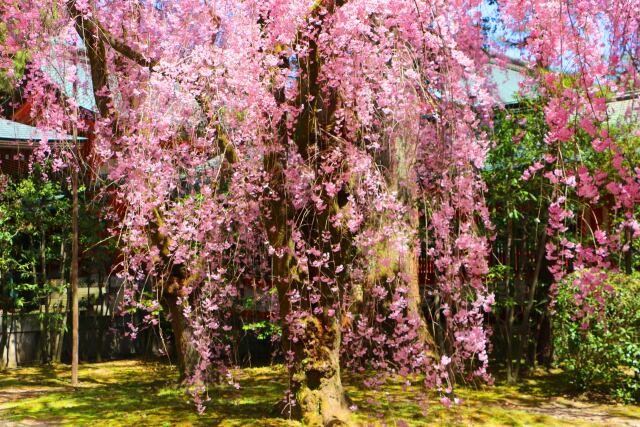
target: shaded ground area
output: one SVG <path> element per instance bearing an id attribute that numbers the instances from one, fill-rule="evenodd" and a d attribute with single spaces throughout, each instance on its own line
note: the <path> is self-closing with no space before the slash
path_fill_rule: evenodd
<path id="1" fill-rule="evenodd" d="M 241 386 L 240 391 L 230 387 L 217 387 L 211 390 L 207 413 L 199 417 L 187 395 L 175 382 L 176 374 L 173 368 L 164 364 L 136 361 L 119 361 L 106 363 L 81 365 L 80 376 L 81 387 L 74 391 L 70 386 L 70 368 L 64 365 L 44 366 L 0 372 L 0 425 L 5 426 L 147 426 L 298 426 L 302 425 L 274 414 L 274 405 L 282 396 L 286 387 L 284 372 L 280 366 L 242 369 L 235 372 Z M 345 378 L 350 398 L 358 408 L 356 414 L 361 425 L 417 426 L 452 425 L 521 426 L 544 425 L 552 426 L 574 425 L 640 426 L 640 407 L 598 403 L 566 395 L 566 380 L 561 373 L 539 373 L 517 387 L 504 385 L 460 388 L 458 394 L 464 402 L 450 410 L 439 404 L 437 395 L 423 395 L 418 387 L 404 387 L 399 383 L 394 383 L 375 393 L 368 391 L 358 378 Z M 425 408 L 419 401 L 428 402 Z"/>

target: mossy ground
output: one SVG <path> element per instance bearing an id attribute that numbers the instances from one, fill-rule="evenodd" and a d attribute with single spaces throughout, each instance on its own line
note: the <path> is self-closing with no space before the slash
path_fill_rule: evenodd
<path id="1" fill-rule="evenodd" d="M 175 369 L 166 364 L 130 360 L 80 365 L 80 387 L 75 390 L 70 387 L 70 368 L 65 365 L 41 366 L 0 372 L 0 424 L 11 422 L 18 425 L 125 426 L 297 426 L 301 424 L 274 415 L 274 406 L 285 390 L 284 371 L 280 366 L 241 369 L 235 372 L 241 386 L 240 391 L 230 387 L 216 387 L 210 391 L 211 400 L 204 415 L 198 415 L 183 388 L 177 386 Z M 516 386 L 503 385 L 459 388 L 457 392 L 463 403 L 448 410 L 439 404 L 436 396 L 430 396 L 426 408 L 419 403 L 420 390 L 414 387 L 403 388 L 400 383 L 395 383 L 374 394 L 367 390 L 356 377 L 347 377 L 345 381 L 349 396 L 357 407 L 356 417 L 361 425 L 420 426 L 445 425 L 527 426 L 538 425 L 640 425 L 640 407 L 595 403 L 567 396 L 566 383 L 562 373 L 540 372 Z"/>

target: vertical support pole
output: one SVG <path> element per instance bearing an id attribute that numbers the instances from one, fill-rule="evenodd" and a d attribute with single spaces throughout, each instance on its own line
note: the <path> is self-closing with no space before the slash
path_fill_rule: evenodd
<path id="1" fill-rule="evenodd" d="M 78 173 L 79 161 L 78 157 L 79 151 L 77 147 L 77 130 L 75 125 L 73 130 L 74 146 L 74 154 L 76 157 L 76 164 L 72 166 L 71 176 L 72 190 L 72 247 L 71 270 L 72 314 L 72 387 L 78 386 L 78 358 L 79 336 L 78 337 L 79 321 L 78 292 Z"/>

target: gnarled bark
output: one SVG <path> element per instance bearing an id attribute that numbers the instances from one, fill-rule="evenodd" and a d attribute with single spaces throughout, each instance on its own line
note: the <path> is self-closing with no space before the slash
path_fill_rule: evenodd
<path id="1" fill-rule="evenodd" d="M 292 391 L 300 408 L 300 417 L 307 426 L 345 426 L 352 425 L 351 417 L 341 380 L 340 369 L 340 345 L 341 335 L 340 326 L 335 317 L 321 316 L 323 317 L 310 316 L 305 321 L 305 338 L 300 345 L 298 361 L 291 370 Z"/>
<path id="2" fill-rule="evenodd" d="M 289 292 L 294 289 L 303 291 L 295 258 L 288 254 L 279 257 L 275 255 L 272 260 L 274 283 L 278 291 L 280 314 L 283 331 L 283 353 L 293 355 L 289 365 L 290 391 L 295 400 L 294 406 L 284 407 L 283 414 L 302 420 L 307 426 L 348 426 L 353 424 L 341 380 L 340 367 L 341 329 L 339 312 L 330 317 L 327 312 L 331 302 L 330 298 L 323 300 L 324 313 L 318 316 L 310 315 L 300 320 L 304 327 L 304 335 L 294 341 L 290 331 L 291 325 L 286 321 L 293 310 L 289 297 Z M 270 235 L 271 242 L 281 244 L 285 241 L 289 241 L 288 229 L 283 225 L 279 233 L 275 227 Z"/>

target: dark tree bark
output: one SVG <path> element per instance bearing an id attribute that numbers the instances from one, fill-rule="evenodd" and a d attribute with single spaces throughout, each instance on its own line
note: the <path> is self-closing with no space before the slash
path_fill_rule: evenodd
<path id="1" fill-rule="evenodd" d="M 0 369 L 8 368 L 9 362 L 9 346 L 10 342 L 9 333 L 9 325 L 10 319 L 8 311 L 8 304 L 2 307 L 2 316 L 1 320 L 2 328 L 0 331 Z"/>
<path id="2" fill-rule="evenodd" d="M 169 314 L 174 340 L 176 359 L 176 365 L 179 371 L 179 380 L 184 381 L 188 376 L 192 368 L 195 361 L 195 355 L 190 343 L 192 338 L 191 331 L 183 315 L 181 307 L 177 303 L 178 296 L 173 292 L 164 292 L 161 302 L 165 311 Z"/>
<path id="3" fill-rule="evenodd" d="M 513 380 L 517 382 L 523 362 L 523 358 L 526 358 L 526 353 L 528 349 L 531 330 L 530 320 L 532 311 L 535 304 L 538 285 L 546 251 L 545 247 L 547 234 L 546 227 L 543 227 L 540 234 L 537 245 L 536 263 L 533 277 L 527 293 L 523 311 L 520 332 L 518 349 L 516 355 L 516 365 Z"/>
<path id="4" fill-rule="evenodd" d="M 515 309 L 514 304 L 510 304 L 506 307 L 505 314 L 505 318 L 503 322 L 504 333 L 506 344 L 506 359 L 507 381 L 510 385 L 515 382 L 513 360 L 514 353 L 513 332 L 513 327 L 515 320 Z M 514 265 L 513 244 L 514 235 L 513 226 L 513 222 L 510 218 L 507 223 L 507 236 L 506 257 L 508 265 L 510 268 Z M 505 283 L 507 300 L 514 298 L 514 293 L 512 289 L 511 271 L 509 271 Z"/>
<path id="5" fill-rule="evenodd" d="M 630 275 L 633 273 L 633 229 L 628 226 L 625 229 L 625 244 L 628 245 L 628 249 L 624 255 L 624 266 L 625 274 Z"/>

